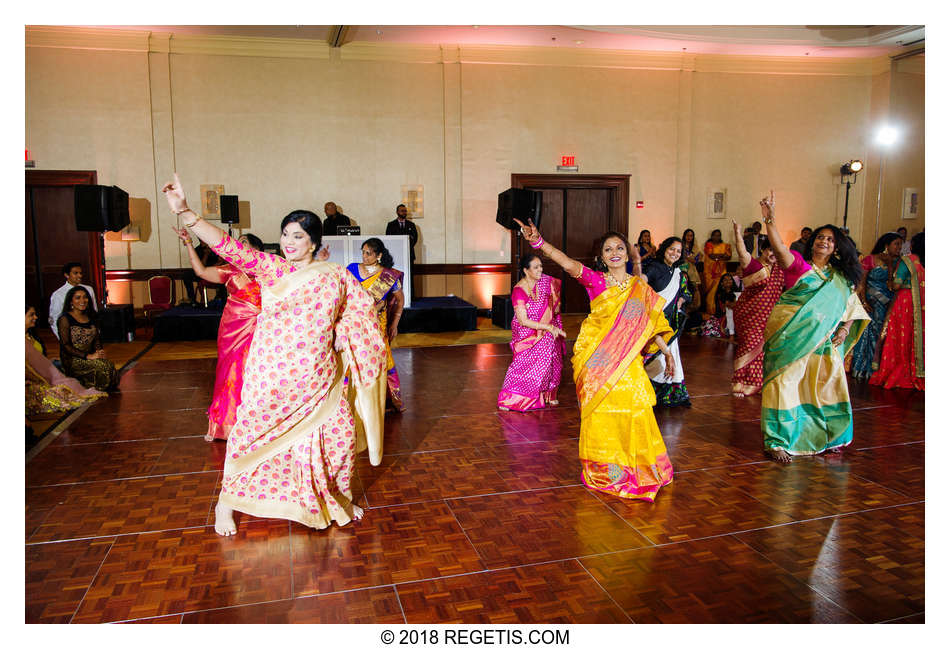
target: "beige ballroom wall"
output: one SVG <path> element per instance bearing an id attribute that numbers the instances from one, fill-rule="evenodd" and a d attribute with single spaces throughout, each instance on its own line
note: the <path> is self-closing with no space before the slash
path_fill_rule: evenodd
<path id="1" fill-rule="evenodd" d="M 762 193 L 774 187 L 784 234 L 793 239 L 801 225 L 841 221 L 845 193 L 835 169 L 853 157 L 870 163 L 851 192 L 848 224 L 865 251 L 873 242 L 878 166 L 871 132 L 881 118 L 901 118 L 908 139 L 886 159 L 881 227 L 896 228 L 902 187 L 923 187 L 923 65 L 875 60 L 801 60 L 516 48 L 348 45 L 336 51 L 315 42 L 176 36 L 88 28 L 27 28 L 26 69 L 26 137 L 39 169 L 97 169 L 102 184 L 118 184 L 138 200 L 134 216 L 148 240 L 130 243 L 107 241 L 107 268 L 177 268 L 188 264 L 169 226 L 175 223 L 158 190 L 176 167 L 194 204 L 201 184 L 219 183 L 249 205 L 250 229 L 267 241 L 276 241 L 280 218 L 294 208 L 310 209 L 322 215 L 322 203 L 333 199 L 369 233 L 382 231 L 407 184 L 424 186 L 425 217 L 418 222 L 422 240 L 417 252 L 420 263 L 504 263 L 509 259 L 508 236 L 493 222 L 497 193 L 509 187 L 511 173 L 552 173 L 562 154 L 575 154 L 582 173 L 630 174 L 630 234 L 650 228 L 655 240 L 692 226 L 702 241 L 715 226 L 727 235 L 732 218 L 750 224 Z M 504 287 L 499 275 L 425 278 L 424 294 L 455 293 L 481 307 L 490 307 L 490 294 Z M 706 217 L 706 192 L 713 187 L 727 189 L 727 219 Z M 923 213 L 907 223 L 911 232 L 923 228 Z"/>

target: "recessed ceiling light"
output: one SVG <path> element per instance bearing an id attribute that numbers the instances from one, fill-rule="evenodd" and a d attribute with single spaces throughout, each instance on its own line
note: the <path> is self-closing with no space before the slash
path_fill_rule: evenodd
<path id="1" fill-rule="evenodd" d="M 377 36 L 378 35 L 382 35 L 382 31 L 378 29 L 376 31 Z"/>
<path id="2" fill-rule="evenodd" d="M 575 44 L 580 45 L 584 43 L 584 40 L 574 40 Z"/>
<path id="3" fill-rule="evenodd" d="M 473 25 L 473 29 L 479 29 L 480 26 L 478 25 Z"/>

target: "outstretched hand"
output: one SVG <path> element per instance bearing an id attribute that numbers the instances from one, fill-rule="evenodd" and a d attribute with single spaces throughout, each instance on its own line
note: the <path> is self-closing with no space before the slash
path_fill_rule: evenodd
<path id="1" fill-rule="evenodd" d="M 541 234 L 534 224 L 530 222 L 530 221 L 526 224 L 515 218 L 514 220 L 520 227 L 522 234 L 529 243 L 530 244 L 534 244 L 541 238 Z"/>
<path id="2" fill-rule="evenodd" d="M 177 228 L 174 226 L 170 226 L 185 246 L 192 245 L 192 241 L 191 237 L 186 228 Z"/>
<path id="3" fill-rule="evenodd" d="M 734 239 L 736 242 L 742 241 L 740 226 L 734 219 L 732 222 L 733 227 Z M 760 205 L 763 203 L 760 201 Z"/>
<path id="4" fill-rule="evenodd" d="M 162 191 L 165 195 L 171 211 L 178 213 L 188 208 L 187 203 L 177 171 L 174 175 L 174 181 L 167 183 L 163 186 Z"/>
<path id="5" fill-rule="evenodd" d="M 770 190 L 769 196 L 762 199 L 759 202 L 763 219 L 768 223 L 772 219 L 774 218 L 774 190 Z"/>

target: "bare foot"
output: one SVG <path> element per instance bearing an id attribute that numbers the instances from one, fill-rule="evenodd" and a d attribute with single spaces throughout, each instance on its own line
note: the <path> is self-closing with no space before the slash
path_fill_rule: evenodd
<path id="1" fill-rule="evenodd" d="M 210 433 L 206 433 L 205 437 L 204 435 L 204 440 L 208 442 L 212 442 L 214 439 L 213 435 Z"/>
<path id="2" fill-rule="evenodd" d="M 361 521 L 364 515 L 364 510 L 358 506 L 354 504 L 353 507 L 352 519 L 355 521 Z"/>
<path id="3" fill-rule="evenodd" d="M 740 392 L 733 392 L 733 396 L 737 398 L 744 398 L 746 395 L 744 393 Z"/>
<path id="4" fill-rule="evenodd" d="M 842 448 L 840 447 L 837 447 L 829 449 L 826 452 L 830 454 L 841 454 L 842 452 Z"/>
<path id="5" fill-rule="evenodd" d="M 559 405 L 559 401 L 557 400 L 550 400 L 548 403 L 555 406 Z"/>
<path id="6" fill-rule="evenodd" d="M 774 449 L 767 449 L 766 453 L 770 458 L 779 463 L 788 464 L 792 462 L 792 458 L 784 449 L 776 448 Z"/>
<path id="7" fill-rule="evenodd" d="M 215 529 L 216 533 L 222 536 L 230 536 L 236 534 L 236 525 L 233 519 L 233 509 L 227 507 L 223 505 L 219 501 L 216 505 L 215 510 Z"/>
<path id="8" fill-rule="evenodd" d="M 503 406 L 499 406 L 498 409 L 504 411 L 510 411 L 510 409 L 508 408 Z"/>

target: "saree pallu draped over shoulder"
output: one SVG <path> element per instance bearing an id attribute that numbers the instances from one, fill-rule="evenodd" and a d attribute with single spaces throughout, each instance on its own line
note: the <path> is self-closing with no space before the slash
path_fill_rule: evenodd
<path id="1" fill-rule="evenodd" d="M 804 273 L 792 287 L 784 292 L 773 309 L 765 327 L 764 370 L 761 425 L 766 449 L 783 449 L 791 455 L 812 455 L 850 444 L 853 437 L 853 419 L 843 359 L 861 337 L 869 318 L 843 274 L 829 268 L 827 276 L 812 268 Z M 855 320 L 842 347 L 835 347 L 831 340 L 838 325 L 849 320 Z"/>
<path id="2" fill-rule="evenodd" d="M 240 403 L 229 439 L 219 500 L 223 505 L 254 516 L 289 519 L 320 530 L 334 521 L 343 526 L 361 512 L 352 502 L 351 482 L 356 453 L 368 448 L 371 464 L 380 463 L 384 388 L 384 344 L 377 325 L 372 300 L 345 268 L 328 262 L 314 262 L 299 271 L 275 256 L 246 249 L 228 236 L 215 250 L 218 254 L 257 279 L 261 287 L 262 309 L 247 357 Z M 355 412 L 349 405 L 342 381 L 346 373 L 355 392 Z"/>
<path id="3" fill-rule="evenodd" d="M 347 268 L 359 281 L 375 302 L 378 321 L 386 348 L 386 364 L 387 400 L 399 411 L 404 410 L 399 375 L 393 358 L 388 340 L 388 323 L 392 320 L 396 306 L 395 301 L 395 292 L 401 289 L 403 276 L 402 272 L 392 268 L 384 268 L 365 278 L 361 277 L 358 263 L 353 262 Z"/>
<path id="4" fill-rule="evenodd" d="M 581 417 L 579 451 L 585 484 L 592 488 L 625 498 L 653 500 L 661 487 L 672 482 L 673 470 L 653 412 L 656 396 L 643 366 L 643 355 L 656 349 L 650 341 L 659 334 L 667 341 L 674 334 L 663 313 L 664 301 L 638 277 L 634 277 L 629 288 L 610 287 L 591 300 L 591 313 L 583 323 L 575 345 L 572 361 Z"/>

